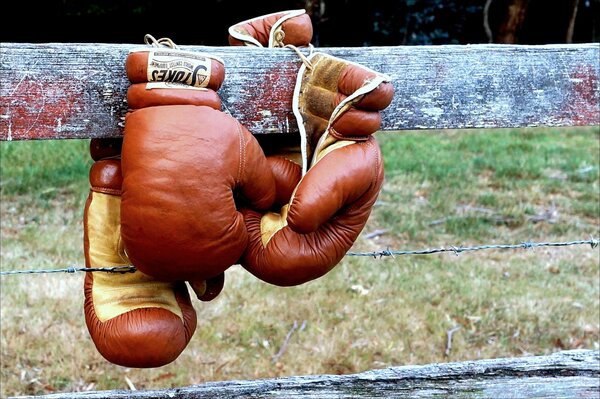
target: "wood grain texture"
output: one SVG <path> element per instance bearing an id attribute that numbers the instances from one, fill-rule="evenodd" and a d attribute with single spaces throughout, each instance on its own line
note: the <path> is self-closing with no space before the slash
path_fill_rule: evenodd
<path id="1" fill-rule="evenodd" d="M 463 45 L 336 48 L 322 48 L 316 50 L 359 63 L 390 76 L 396 91 L 393 103 L 384 111 L 382 130 L 600 125 L 600 64 L 600 43 L 585 44 L 529 46 L 505 45 Z M 122 122 L 127 109 L 125 96 L 128 85 L 124 70 L 124 62 L 127 52 L 138 44 L 97 44 L 51 43 L 46 44 L 0 43 L 0 140 L 118 137 L 122 134 Z M 209 52 L 224 59 L 226 66 L 226 80 L 220 91 L 225 110 L 237 118 L 254 134 L 296 132 L 297 125 L 290 108 L 296 72 L 300 64 L 298 56 L 291 49 L 266 49 L 234 47 L 180 46 L 186 50 Z"/>
<path id="2" fill-rule="evenodd" d="M 597 398 L 600 394 L 600 353 L 596 350 L 575 350 L 554 353 L 550 355 L 495 359 L 414 366 L 394 367 L 347 375 L 323 375 L 284 377 L 273 379 L 213 382 L 185 387 L 161 390 L 146 390 L 132 391 L 118 390 L 44 395 L 45 399 L 88 398 L 92 399 L 125 398 L 275 398 L 444 398 L 450 397 L 473 398 Z"/>

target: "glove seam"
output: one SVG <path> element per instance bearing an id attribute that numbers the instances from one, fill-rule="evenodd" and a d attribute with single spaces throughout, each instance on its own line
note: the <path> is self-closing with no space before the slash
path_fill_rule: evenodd
<path id="1" fill-rule="evenodd" d="M 339 140 L 345 140 L 361 142 L 367 141 L 369 139 L 370 135 L 355 136 L 345 136 L 337 132 L 333 126 L 332 126 L 329 131 L 329 135 L 330 135 Z"/>
<path id="2" fill-rule="evenodd" d="M 368 191 L 366 192 L 370 192 L 376 187 L 375 182 L 377 182 L 378 178 L 378 171 L 381 169 L 382 165 L 382 160 L 379 151 L 377 151 L 375 146 L 373 142 L 373 138 L 369 137 L 369 139 L 364 143 L 369 146 L 370 150 L 375 153 L 374 154 L 376 159 L 376 165 L 374 179 L 371 183 L 371 184 Z"/>
<path id="3" fill-rule="evenodd" d="M 243 133 L 241 127 L 240 123 L 236 121 L 237 128 L 237 132 L 239 137 L 239 160 L 240 158 L 238 169 L 236 180 L 236 185 L 242 181 L 242 174 L 245 169 L 245 163 L 246 159 L 245 154 L 245 142 Z"/>
<path id="4" fill-rule="evenodd" d="M 116 195 L 120 195 L 122 194 L 122 190 L 118 189 L 114 189 L 102 187 L 92 186 L 91 189 L 92 191 L 107 194 Z"/>
<path id="5" fill-rule="evenodd" d="M 347 208 L 347 212 L 351 212 L 360 208 L 365 204 L 361 204 L 360 206 L 356 205 L 359 204 L 361 199 L 373 191 L 374 187 L 374 183 L 377 179 L 377 172 L 380 168 L 381 162 L 381 158 L 378 153 L 375 149 L 375 147 L 371 140 L 366 141 L 362 142 L 369 147 L 369 149 L 375 153 L 376 161 L 376 166 L 375 171 L 376 173 L 374 182 L 372 181 L 368 189 L 360 196 L 358 200 L 354 202 L 351 206 Z"/>

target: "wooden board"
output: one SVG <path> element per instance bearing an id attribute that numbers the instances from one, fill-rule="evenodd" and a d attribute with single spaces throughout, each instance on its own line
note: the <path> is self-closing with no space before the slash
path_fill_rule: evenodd
<path id="1" fill-rule="evenodd" d="M 600 43 L 585 44 L 529 46 L 497 45 L 465 45 L 334 48 L 317 49 L 390 75 L 396 90 L 394 101 L 384 112 L 382 130 L 596 125 L 600 124 L 599 63 Z M 0 43 L 0 140 L 118 137 L 122 134 L 122 122 L 127 109 L 125 97 L 128 83 L 124 73 L 124 60 L 129 49 L 140 46 L 131 44 L 52 44 Z M 226 80 L 220 91 L 225 110 L 237 118 L 254 134 L 296 132 L 297 125 L 290 108 L 292 92 L 300 59 L 291 49 L 269 49 L 230 47 L 180 46 L 186 50 L 209 52 L 224 59 L 226 66 Z"/>
<path id="2" fill-rule="evenodd" d="M 600 353 L 596 350 L 575 350 L 560 352 L 545 356 L 533 356 L 411 366 L 394 367 L 347 375 L 323 375 L 284 377 L 274 379 L 214 382 L 185 387 L 160 390 L 149 390 L 129 391 L 121 390 L 50 394 L 41 397 L 48 399 L 82 398 L 97 399 L 142 398 L 170 398 L 174 399 L 193 398 L 308 398 L 445 398 L 449 397 L 472 398 L 598 398 L 600 394 Z"/>

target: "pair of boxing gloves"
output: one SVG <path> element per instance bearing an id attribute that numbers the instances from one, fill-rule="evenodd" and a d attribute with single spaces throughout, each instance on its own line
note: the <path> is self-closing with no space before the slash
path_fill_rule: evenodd
<path id="1" fill-rule="evenodd" d="M 371 134 L 380 129 L 380 112 L 392 101 L 393 89 L 387 77 L 362 66 L 316 52 L 301 60 L 292 105 L 299 127 L 300 136 L 257 139 L 233 117 L 222 112 L 218 91 L 225 77 L 224 62 L 210 55 L 179 51 L 170 41 L 162 40 L 129 53 L 125 67 L 131 84 L 127 97 L 129 109 L 122 139 L 95 139 L 91 141 L 90 193 L 84 211 L 84 250 L 87 267 L 136 266 L 136 272 L 119 274 L 99 272 L 86 273 L 84 288 L 86 325 L 98 350 L 108 361 L 127 367 L 157 367 L 174 361 L 188 344 L 198 323 L 185 285 L 186 280 L 200 300 L 212 300 L 223 288 L 225 270 L 237 262 L 262 281 L 281 286 L 299 285 L 322 276 L 337 265 L 363 229 L 383 182 L 383 160 L 378 146 Z M 312 24 L 303 9 L 266 15 L 236 24 L 229 29 L 230 44 L 271 47 L 308 46 L 312 37 Z"/>

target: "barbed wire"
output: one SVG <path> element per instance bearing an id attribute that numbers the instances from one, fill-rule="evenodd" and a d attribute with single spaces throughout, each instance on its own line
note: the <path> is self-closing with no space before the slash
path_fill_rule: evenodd
<path id="1" fill-rule="evenodd" d="M 126 265 L 124 266 L 100 267 L 70 267 L 59 269 L 36 269 L 22 270 L 0 271 L 0 275 L 32 274 L 66 273 L 87 272 L 96 272 L 119 273 L 123 274 L 126 273 L 134 273 L 137 269 L 133 266 Z"/>
<path id="2" fill-rule="evenodd" d="M 561 242 L 524 242 L 517 244 L 492 244 L 473 246 L 454 246 L 413 250 L 393 250 L 387 249 L 378 251 L 362 252 L 348 252 L 346 256 L 379 258 L 384 257 L 392 257 L 404 255 L 427 255 L 448 252 L 453 252 L 458 256 L 460 253 L 484 250 L 499 249 L 503 250 L 512 249 L 531 249 L 539 247 L 562 247 L 580 245 L 589 245 L 593 249 L 599 246 L 599 240 L 592 237 L 587 240 L 580 240 Z M 78 272 L 97 272 L 118 273 L 122 274 L 127 273 L 132 273 L 137 270 L 134 266 L 128 265 L 123 266 L 101 267 L 70 267 L 58 269 L 36 269 L 22 270 L 0 271 L 0 275 L 44 274 L 55 273 L 67 273 L 72 274 Z"/>
<path id="3" fill-rule="evenodd" d="M 397 255 L 424 255 L 447 252 L 452 252 L 458 255 L 463 252 L 475 251 L 493 249 L 527 249 L 539 247 L 560 247 L 578 245 L 590 245 L 592 249 L 596 248 L 599 244 L 598 240 L 593 237 L 588 240 L 582 240 L 563 242 L 523 242 L 519 244 L 492 244 L 466 247 L 460 246 L 453 246 L 429 249 L 415 250 L 386 250 L 367 252 L 350 252 L 345 255 L 350 256 L 386 257 L 389 256 L 393 257 Z"/>

